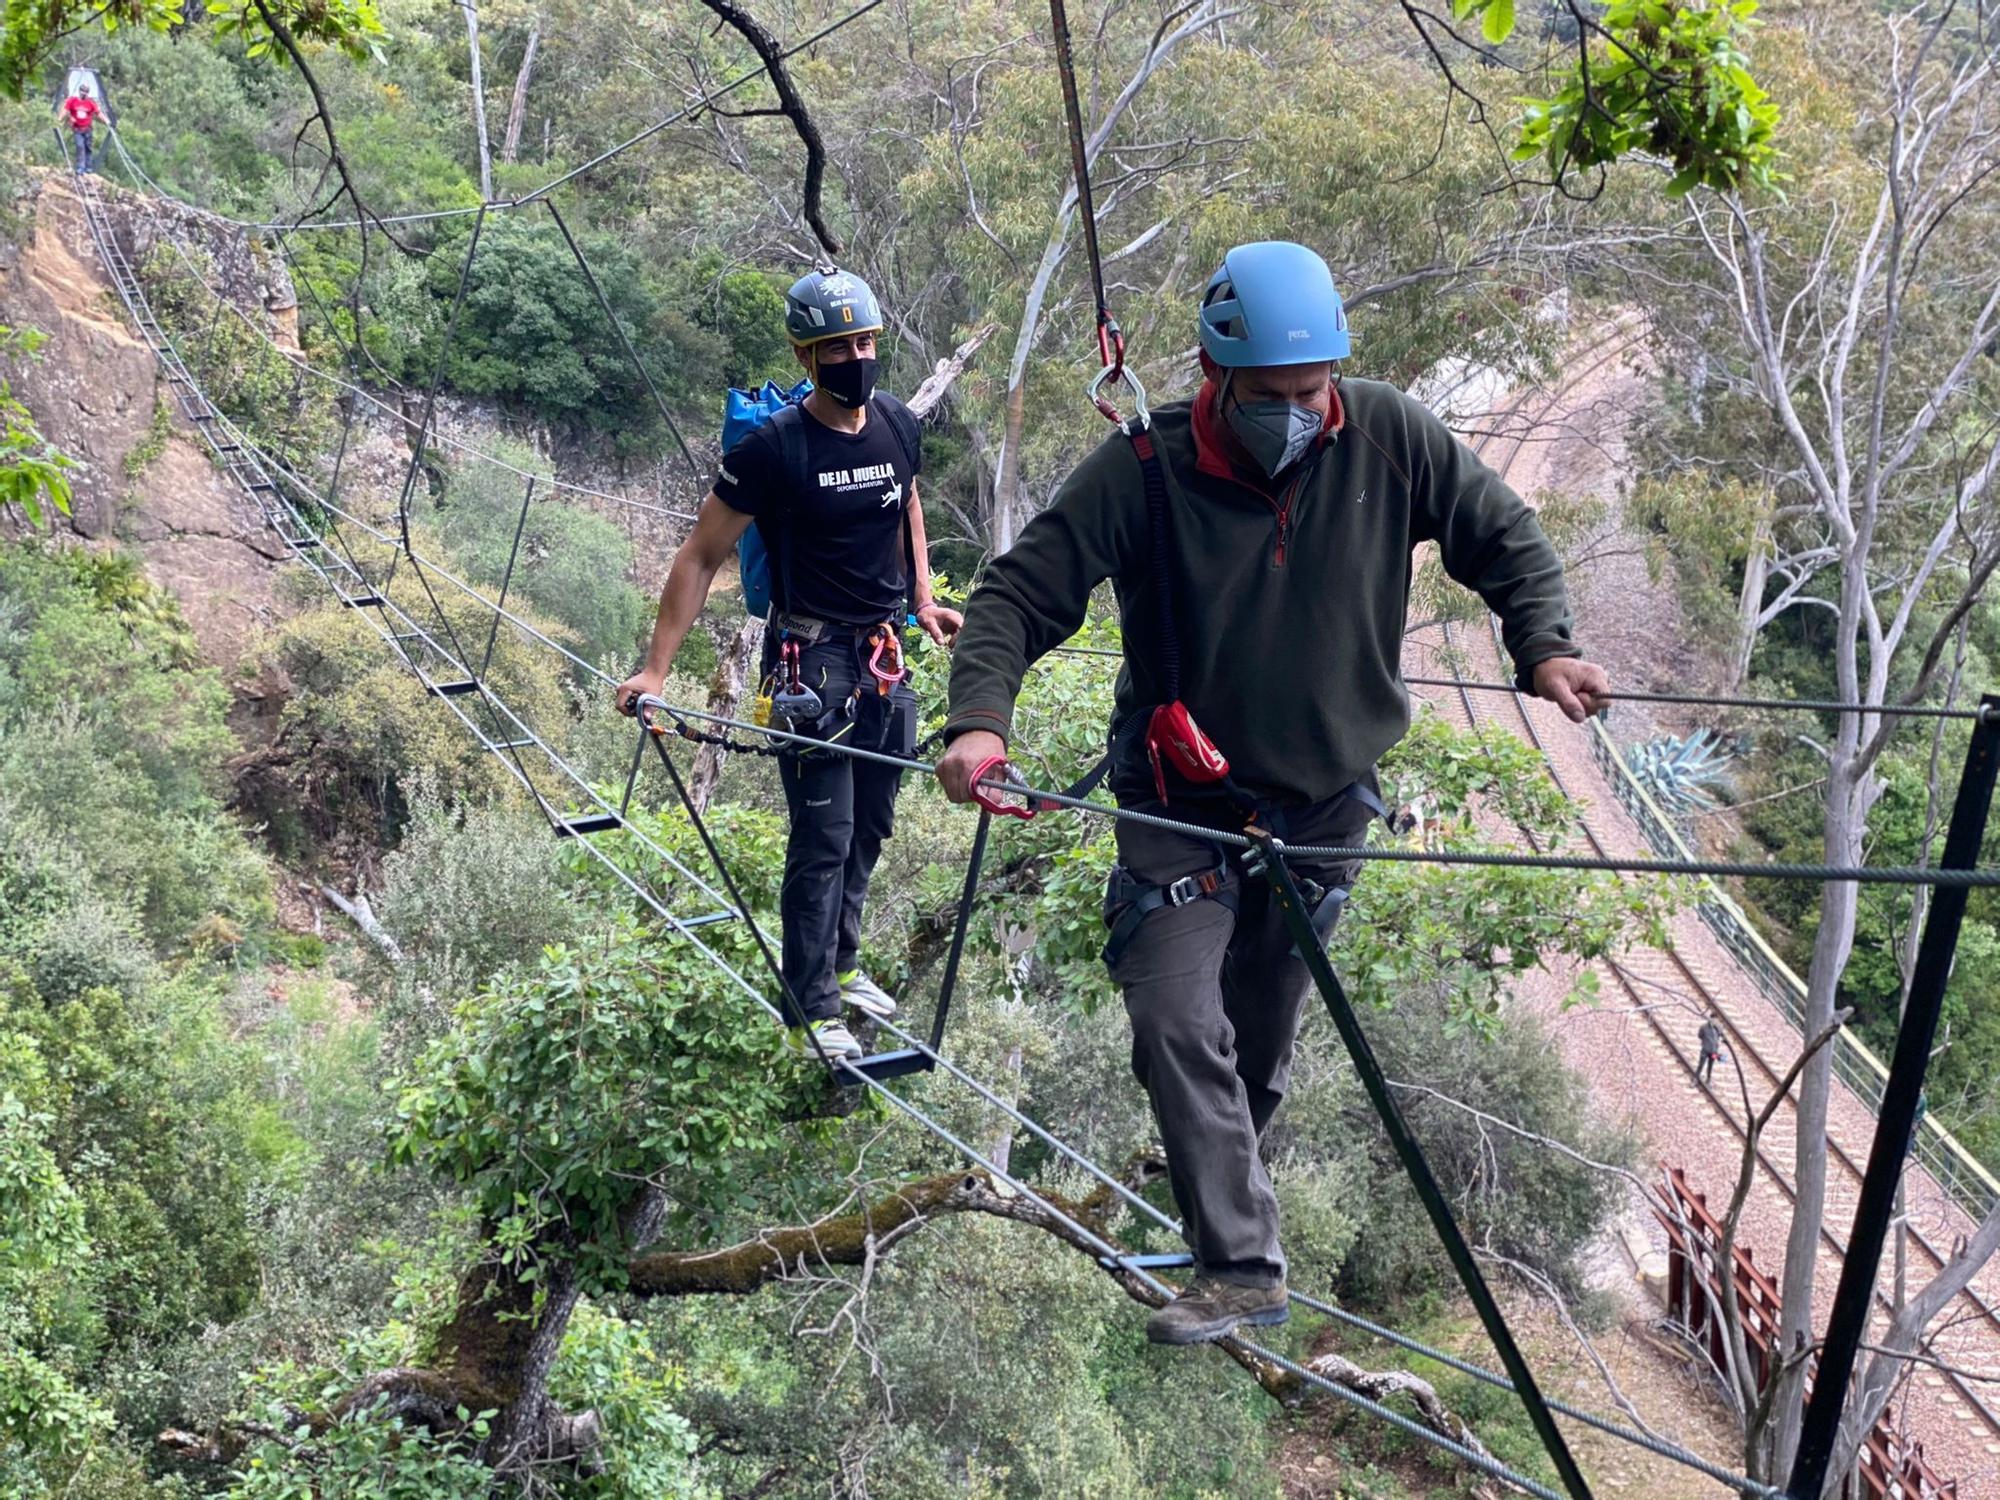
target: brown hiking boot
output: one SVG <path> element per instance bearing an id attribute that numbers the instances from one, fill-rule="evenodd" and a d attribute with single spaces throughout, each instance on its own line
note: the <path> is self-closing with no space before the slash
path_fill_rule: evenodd
<path id="1" fill-rule="evenodd" d="M 1199 1274 L 1171 1303 L 1155 1311 L 1146 1322 L 1146 1336 L 1150 1342 L 1171 1345 L 1186 1345 L 1218 1339 L 1232 1332 L 1239 1324 L 1257 1326 L 1285 1323 L 1289 1313 L 1286 1286 L 1250 1287 L 1225 1282 Z"/>

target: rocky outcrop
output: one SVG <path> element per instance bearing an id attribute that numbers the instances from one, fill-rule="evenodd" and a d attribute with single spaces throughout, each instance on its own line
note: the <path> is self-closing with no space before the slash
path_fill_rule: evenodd
<path id="1" fill-rule="evenodd" d="M 150 350 L 138 337 L 104 275 L 74 188 L 62 173 L 35 179 L 17 210 L 31 227 L 24 241 L 0 251 L 0 324 L 38 329 L 48 337 L 40 358 L 8 371 L 13 386 L 51 441 L 78 462 L 69 531 L 90 546 L 130 545 L 140 553 L 150 578 L 176 595 L 207 659 L 229 670 L 240 660 L 256 625 L 271 616 L 279 549 L 253 503 L 213 467 L 184 424 L 166 414 L 167 393 Z M 208 216 L 99 184 L 124 249 L 141 265 L 163 231 L 156 212 L 189 220 L 187 231 L 212 259 L 217 279 L 247 311 L 277 315 L 292 305 L 290 280 L 237 230 Z"/>

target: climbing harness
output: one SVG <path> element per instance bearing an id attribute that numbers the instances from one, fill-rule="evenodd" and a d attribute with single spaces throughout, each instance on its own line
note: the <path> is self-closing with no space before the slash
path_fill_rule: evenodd
<path id="1" fill-rule="evenodd" d="M 1123 865 L 1114 865 L 1108 879 L 1103 911 L 1108 934 L 1101 959 L 1112 971 L 1148 916 L 1164 908 L 1179 908 L 1210 898 L 1234 913 L 1239 907 L 1237 888 L 1229 882 L 1228 862 L 1220 858 L 1215 866 L 1163 884 L 1147 884 L 1131 874 Z"/>

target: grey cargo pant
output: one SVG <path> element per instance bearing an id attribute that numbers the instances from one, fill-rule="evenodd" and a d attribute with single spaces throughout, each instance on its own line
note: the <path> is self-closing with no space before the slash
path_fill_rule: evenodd
<path id="1" fill-rule="evenodd" d="M 1145 917 L 1112 967 L 1133 1026 L 1133 1070 L 1147 1091 L 1167 1156 L 1171 1187 L 1198 1270 L 1229 1283 L 1266 1287 L 1284 1279 L 1277 1201 L 1257 1148 L 1284 1095 L 1311 979 L 1263 879 L 1246 876 L 1232 851 L 1223 890 L 1214 896 L 1156 910 Z M 1121 867 L 1140 882 L 1160 885 L 1217 867 L 1218 847 L 1201 839 L 1122 821 L 1116 830 Z M 1345 796 L 1289 813 L 1281 835 L 1289 843 L 1359 847 L 1373 813 L 1361 802 Z M 1294 859 L 1293 874 L 1327 889 L 1314 920 L 1324 942 L 1358 872 L 1358 861 L 1327 866 Z"/>

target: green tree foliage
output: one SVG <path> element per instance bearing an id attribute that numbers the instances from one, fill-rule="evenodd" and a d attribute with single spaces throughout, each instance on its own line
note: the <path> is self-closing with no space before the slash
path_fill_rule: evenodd
<path id="1" fill-rule="evenodd" d="M 610 441 L 621 450 L 643 449 L 660 441 L 658 412 L 555 226 L 520 214 L 491 218 L 481 231 L 455 338 L 443 348 L 444 319 L 437 322 L 435 339 L 412 349 L 408 368 L 426 371 L 442 354 L 448 380 L 461 392 L 519 403 L 528 413 Z M 606 235 L 584 234 L 579 239 L 607 298 L 666 394 L 684 399 L 691 395 L 686 345 L 696 350 L 695 369 L 713 369 L 713 349 L 643 274 L 628 248 Z M 470 240 L 469 229 L 444 238 L 429 265 L 426 290 L 447 308 L 454 297 Z"/>
<path id="2" fill-rule="evenodd" d="M 245 1309 L 257 1285 L 248 1214 L 250 1183 L 288 1144 L 257 1095 L 255 1055 L 236 1046 L 216 1018 L 214 986 L 186 978 L 154 981 L 130 995 L 101 987 L 64 1000 L 20 990 L 0 1013 L 0 1031 L 32 1039 L 47 1062 L 50 1112 L 59 1163 L 82 1203 L 92 1254 L 80 1276 L 86 1292 L 68 1340 L 91 1354 L 134 1343 L 154 1345 L 202 1322 L 225 1322 Z"/>
<path id="3" fill-rule="evenodd" d="M 524 1264 L 521 1280 L 535 1279 L 538 1259 L 560 1235 L 592 1287 L 618 1287 L 623 1273 L 625 1208 L 648 1179 L 667 1182 L 683 1214 L 747 1201 L 759 1159 L 781 1151 L 790 1138 L 783 1123 L 800 1105 L 803 1068 L 785 1065 L 782 1034 L 682 938 L 663 941 L 631 924 L 623 924 L 574 948 L 550 947 L 533 971 L 508 977 L 461 1005 L 454 1028 L 421 1056 L 401 1097 L 392 1160 L 422 1166 L 468 1188 L 490 1224 L 504 1265 Z"/>
<path id="4" fill-rule="evenodd" d="M 72 1275 L 90 1255 L 83 1200 L 67 1179 L 52 1144 L 57 1121 L 49 1106 L 50 1087 L 46 1065 L 31 1039 L 0 1029 L 0 1473 L 32 1467 L 38 1458 L 63 1458 L 83 1448 L 109 1425 L 109 1415 L 69 1378 L 59 1353 L 53 1360 L 46 1348 L 50 1326 L 60 1316 L 59 1299 L 50 1292 L 54 1277 Z"/>
<path id="5" fill-rule="evenodd" d="M 10 0 L 5 9 L 4 43 L 0 43 L 0 93 L 17 98 L 31 85 L 61 40 L 80 29 L 95 26 L 114 36 L 123 27 L 142 27 L 163 35 L 188 24 L 185 0 L 122 0 L 115 4 L 88 4 L 81 0 L 59 0 L 52 4 Z M 247 57 L 277 56 L 273 23 L 302 40 L 332 44 L 355 58 L 370 56 L 383 32 L 373 0 L 209 0 L 206 10 L 214 36 L 231 44 L 241 42 Z"/>
<path id="6" fill-rule="evenodd" d="M 504 468 L 469 458 L 454 465 L 436 502 L 419 506 L 463 576 L 495 597 L 514 557 L 509 602 L 567 626 L 565 643 L 593 662 L 610 662 L 621 674 L 639 646 L 641 631 L 651 626 L 651 602 L 627 581 L 634 550 L 623 532 L 608 519 L 579 507 L 574 497 L 541 485 L 522 525 L 521 508 L 527 482 Z M 544 466 L 534 451 L 518 443 L 500 442 L 487 449 L 519 470 L 540 471 Z"/>
<path id="7" fill-rule="evenodd" d="M 44 499 L 59 512 L 68 513 L 71 493 L 67 472 L 73 465 L 70 459 L 53 448 L 39 430 L 27 408 L 13 395 L 10 383 L 0 373 L 0 512 L 10 505 L 19 506 L 33 526 L 42 524 Z M 0 324 L 0 361 L 35 358 L 45 338 L 36 330 L 18 330 Z"/>
<path id="8" fill-rule="evenodd" d="M 1776 179 L 1778 106 L 1752 76 L 1746 47 L 1758 1 L 1670 6 L 1658 0 L 1614 0 L 1599 17 L 1577 19 L 1593 33 L 1583 60 L 1555 97 L 1526 100 L 1515 159 L 1543 158 L 1558 181 L 1568 167 L 1598 168 L 1641 151 L 1665 159 L 1675 170 L 1666 190 L 1680 196 L 1699 186 L 1725 191 L 1773 187 Z M 1453 0 L 1454 15 L 1481 12 L 1487 41 L 1502 42 L 1512 30 L 1514 0 Z"/>
<path id="9" fill-rule="evenodd" d="M 88 984 L 97 964 L 119 965 L 136 937 L 163 948 L 201 939 L 233 943 L 269 916 L 268 876 L 221 810 L 219 762 L 235 745 L 223 721 L 227 696 L 214 669 L 192 666 L 192 640 L 168 597 L 151 588 L 129 558 L 16 544 L 0 553 L 0 777 L 0 952 L 20 956 L 54 994 L 75 992 L 56 972 L 74 960 L 74 979 Z M 70 918 L 76 911 L 111 913 L 107 944 L 71 939 Z"/>

